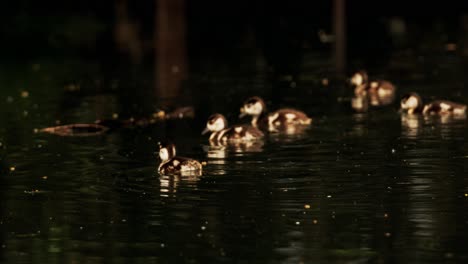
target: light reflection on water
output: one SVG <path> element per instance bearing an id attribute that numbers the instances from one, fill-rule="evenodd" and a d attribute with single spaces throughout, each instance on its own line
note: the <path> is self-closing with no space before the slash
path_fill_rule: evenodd
<path id="1" fill-rule="evenodd" d="M 209 146 L 207 140 L 199 136 L 199 126 L 204 118 L 175 122 L 147 128 L 120 130 L 95 138 L 65 138 L 30 133 L 37 124 L 24 124 L 16 138 L 11 131 L 1 130 L 2 156 L 0 239 L 2 260 L 13 263 L 34 262 L 47 263 L 156 262 L 231 263 L 246 262 L 291 263 L 418 262 L 465 261 L 468 257 L 464 245 L 468 242 L 467 179 L 466 120 L 445 118 L 400 115 L 392 108 L 361 113 L 343 112 L 320 115 L 312 105 L 304 111 L 315 114 L 312 126 L 299 135 L 272 134 L 257 143 L 222 146 Z M 158 176 L 157 141 L 169 136 L 176 142 L 179 154 L 207 162 L 202 176 L 184 177 Z M 70 116 L 81 116 L 71 110 Z"/>

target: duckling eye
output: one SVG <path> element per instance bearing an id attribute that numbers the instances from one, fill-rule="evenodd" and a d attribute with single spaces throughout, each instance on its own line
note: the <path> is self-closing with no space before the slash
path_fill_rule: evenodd
<path id="1" fill-rule="evenodd" d="M 209 120 L 209 124 L 213 124 L 216 123 L 217 119 L 213 118 L 214 119 Z"/>

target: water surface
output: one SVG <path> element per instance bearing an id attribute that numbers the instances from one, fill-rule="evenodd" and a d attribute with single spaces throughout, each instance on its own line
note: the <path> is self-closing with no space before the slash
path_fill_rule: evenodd
<path id="1" fill-rule="evenodd" d="M 186 85 L 196 93 L 194 99 L 180 98 L 179 103 L 193 103 L 197 108 L 196 119 L 177 120 L 141 128 L 118 129 L 101 136 L 81 138 L 34 133 L 35 129 L 60 123 L 91 122 L 98 118 L 110 118 L 115 112 L 121 116 L 144 115 L 159 107 L 153 102 L 154 92 L 149 81 L 127 81 L 116 77 L 103 79 L 96 65 L 88 65 L 84 74 L 65 70 L 52 64 L 39 70 L 33 64 L 23 64 L 2 76 L 0 124 L 0 182 L 0 230 L 1 260 L 10 263 L 335 263 L 451 263 L 468 261 L 466 246 L 468 239 L 468 181 L 466 177 L 468 158 L 466 120 L 458 120 L 401 116 L 394 107 L 373 110 L 368 113 L 355 113 L 349 109 L 349 92 L 338 82 L 323 87 L 321 74 L 271 79 L 263 74 L 193 76 Z M 290 105 L 300 107 L 314 118 L 313 126 L 302 135 L 269 135 L 262 144 L 218 149 L 209 148 L 206 137 L 199 136 L 206 119 L 211 112 L 223 112 L 234 124 L 241 102 L 253 91 L 267 97 L 270 109 Z M 401 92 L 415 90 L 436 96 L 443 95 L 463 101 L 465 83 L 461 74 L 456 81 L 447 74 L 434 77 L 431 70 L 419 67 L 412 75 L 387 74 L 401 86 Z M 208 162 L 202 177 L 171 177 L 157 175 L 157 142 L 168 138 L 176 143 L 180 154 Z M 449 93 L 439 90 L 445 85 L 453 85 Z M 270 91 L 271 87 L 281 90 L 280 94 Z M 77 92 L 73 85 L 81 85 Z"/>

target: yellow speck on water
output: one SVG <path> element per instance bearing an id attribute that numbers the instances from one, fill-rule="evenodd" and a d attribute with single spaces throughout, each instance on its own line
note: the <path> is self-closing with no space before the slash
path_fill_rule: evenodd
<path id="1" fill-rule="evenodd" d="M 464 196 L 467 197 L 468 197 L 468 193 L 465 193 Z"/>
<path id="2" fill-rule="evenodd" d="M 113 113 L 112 116 L 113 119 L 116 119 L 120 116 L 116 113 Z"/>
<path id="3" fill-rule="evenodd" d="M 39 131 L 39 129 L 38 128 L 34 128 L 33 131 L 34 133 L 38 133 Z"/>
<path id="4" fill-rule="evenodd" d="M 327 78 L 323 78 L 322 81 L 322 85 L 324 86 L 328 86 L 329 84 L 329 80 Z"/>
<path id="5" fill-rule="evenodd" d="M 447 43 L 445 46 L 447 51 L 456 51 L 457 49 L 457 45 L 454 43 Z"/>
<path id="6" fill-rule="evenodd" d="M 16 170 L 16 168 L 12 166 L 11 168 L 10 166 L 10 171 L 12 172 Z"/>
<path id="7" fill-rule="evenodd" d="M 384 214 L 384 218 L 388 218 L 389 215 L 386 213 Z"/>
<path id="8" fill-rule="evenodd" d="M 300 225 L 300 222 L 298 221 L 295 222 L 296 225 Z"/>
<path id="9" fill-rule="evenodd" d="M 391 233 L 387 232 L 383 235 L 385 235 L 385 237 L 390 237 L 391 235 Z"/>
<path id="10" fill-rule="evenodd" d="M 165 116 L 165 112 L 161 110 L 162 111 L 160 111 L 153 113 L 153 118 L 164 118 Z"/>
<path id="11" fill-rule="evenodd" d="M 44 180 L 47 180 L 48 178 L 48 176 L 42 176 L 43 181 Z"/>
<path id="12" fill-rule="evenodd" d="M 314 219 L 313 222 L 313 224 L 317 224 L 318 222 L 318 220 Z"/>
<path id="13" fill-rule="evenodd" d="M 26 98 L 29 97 L 29 92 L 27 91 L 21 91 L 21 94 L 20 94 L 22 98 Z"/>
<path id="14" fill-rule="evenodd" d="M 305 209 L 309 209 L 312 207 L 308 204 L 305 204 L 304 207 Z"/>

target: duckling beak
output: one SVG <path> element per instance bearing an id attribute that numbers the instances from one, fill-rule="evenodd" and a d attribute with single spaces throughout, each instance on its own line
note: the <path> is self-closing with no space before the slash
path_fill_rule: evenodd
<path id="1" fill-rule="evenodd" d="M 241 107 L 240 110 L 239 118 L 242 118 L 246 116 L 247 114 L 245 112 L 244 107 Z"/>
<path id="2" fill-rule="evenodd" d="M 202 132 L 201 134 L 203 135 L 209 132 L 210 131 L 207 126 Z"/>

